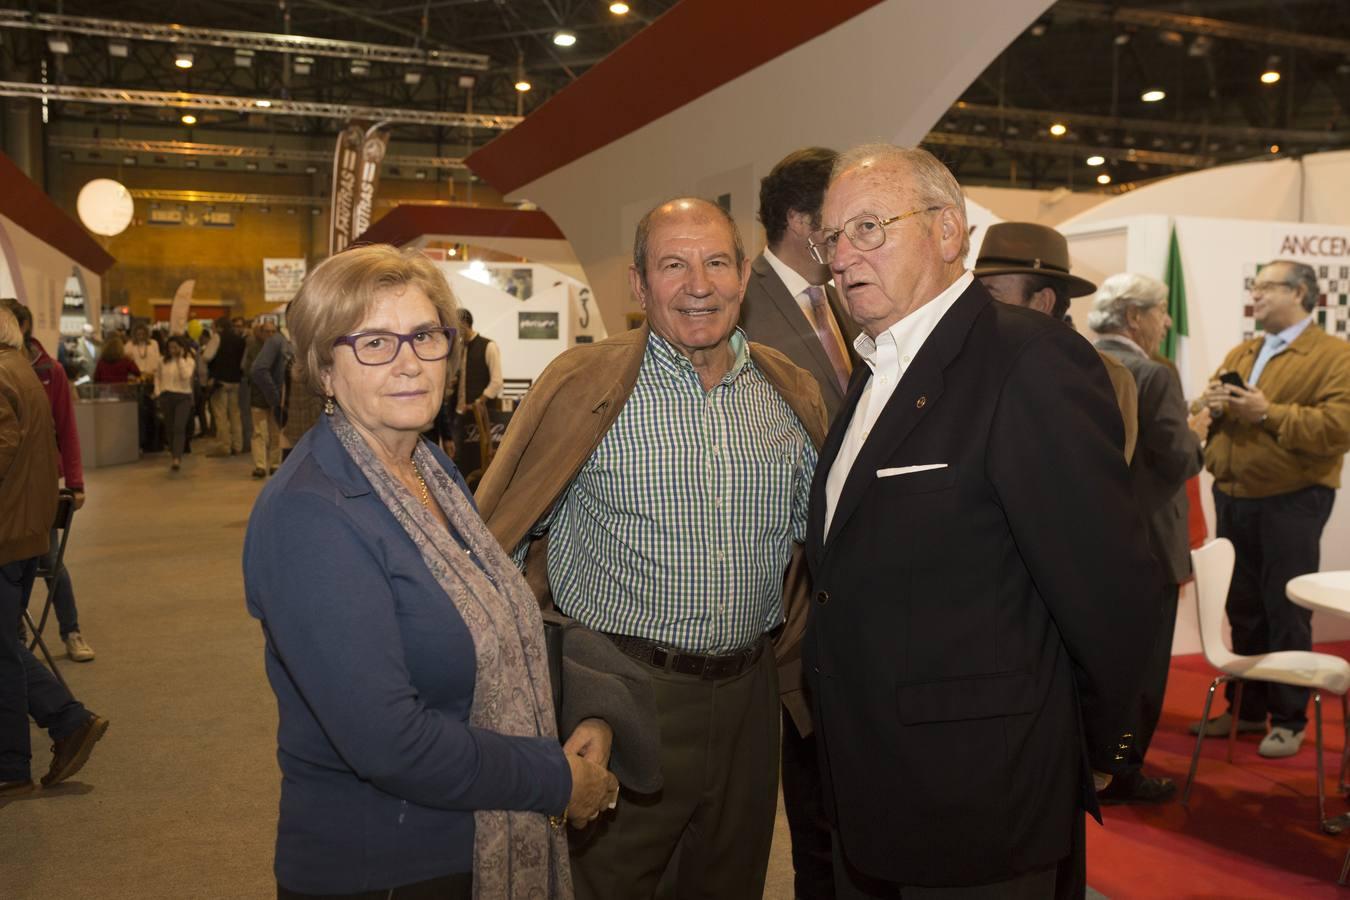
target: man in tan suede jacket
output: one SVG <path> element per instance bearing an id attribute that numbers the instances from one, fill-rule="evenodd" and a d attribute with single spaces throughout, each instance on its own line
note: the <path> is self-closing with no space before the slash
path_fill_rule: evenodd
<path id="1" fill-rule="evenodd" d="M 1251 287 L 1254 317 L 1264 332 L 1231 350 L 1203 396 L 1215 421 L 1205 452 L 1206 466 L 1213 475 L 1218 536 L 1232 540 L 1237 559 L 1226 605 L 1235 652 L 1245 654 L 1311 649 L 1311 612 L 1288 601 L 1284 585 L 1295 576 L 1319 570 L 1319 540 L 1332 508 L 1345 453 L 1350 449 L 1350 343 L 1326 334 L 1311 317 L 1320 293 L 1314 269 L 1298 262 L 1276 261 L 1261 268 Z M 1191 729 L 1226 735 L 1236 712 L 1239 731 L 1265 732 L 1267 714 L 1271 725 L 1258 750 L 1262 756 L 1276 758 L 1294 755 L 1302 744 L 1309 690 L 1253 681 L 1244 687 L 1240 710 L 1233 710 L 1233 684 L 1229 684 L 1229 711 Z M 1219 380 L 1226 373 L 1236 373 L 1240 385 Z"/>
<path id="2" fill-rule="evenodd" d="M 500 543 L 518 558 L 541 600 L 551 595 L 559 610 L 611 638 L 620 650 L 643 663 L 652 677 L 660 728 L 663 791 L 651 797 L 622 793 L 616 811 L 573 845 L 573 873 L 580 900 L 651 897 L 677 846 L 676 888 L 678 895 L 736 898 L 762 895 L 776 807 L 780 700 L 802 714 L 799 645 L 805 617 L 804 570 L 799 563 L 816 455 L 827 424 L 816 380 L 777 351 L 748 341 L 736 327 L 750 269 L 734 224 L 723 210 L 702 200 L 682 199 L 660 205 L 639 222 L 629 282 L 647 314 L 649 326 L 566 352 L 549 366 L 524 400 L 477 492 L 480 511 Z"/>

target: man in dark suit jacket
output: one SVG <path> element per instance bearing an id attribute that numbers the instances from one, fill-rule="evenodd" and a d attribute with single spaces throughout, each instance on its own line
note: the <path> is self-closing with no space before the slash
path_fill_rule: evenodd
<path id="1" fill-rule="evenodd" d="M 1160 715 L 1169 669 L 1179 587 L 1191 574 L 1189 516 L 1186 482 L 1203 468 L 1203 451 L 1199 435 L 1208 430 L 1209 414 L 1204 410 L 1189 420 L 1178 375 L 1167 365 L 1153 358 L 1172 323 L 1167 311 L 1168 289 L 1163 283 L 1143 275 L 1117 274 L 1105 280 L 1095 296 L 1087 325 L 1101 336 L 1094 344 L 1099 351 L 1110 355 L 1131 371 L 1138 388 L 1139 441 L 1130 468 L 1136 499 L 1143 514 L 1154 553 L 1169 575 L 1161 596 L 1161 614 L 1140 696 L 1130 770 L 1119 775 L 1099 797 L 1102 804 L 1163 802 L 1175 794 L 1175 783 L 1169 778 L 1143 776 L 1142 764 Z"/>
<path id="2" fill-rule="evenodd" d="M 859 360 L 851 345 L 859 330 L 841 307 L 836 291 L 829 285 L 830 271 L 811 257 L 806 235 L 819 226 L 820 207 L 836 152 L 814 146 L 790 153 L 761 181 L 759 218 L 765 229 L 767 248 L 753 261 L 742 309 L 741 326 L 751 340 L 776 348 L 817 380 L 831 421 L 839 410 L 851 370 Z"/>
<path id="3" fill-rule="evenodd" d="M 952 174 L 927 151 L 868 144 L 840 156 L 811 246 L 829 264 L 851 315 L 867 335 L 844 405 L 824 445 L 814 483 L 806 546 L 816 592 L 803 653 L 825 781 L 826 806 L 835 826 L 837 887 L 841 897 L 943 896 L 962 897 L 1083 896 L 1083 810 L 1097 814 L 1094 786 L 1128 765 L 1132 713 L 1144 661 L 1155 632 L 1161 577 L 1135 507 L 1123 454 L 1123 426 L 1108 378 L 1094 348 L 1060 321 L 994 300 L 962 267 L 969 243 L 963 196 Z"/>
<path id="4" fill-rule="evenodd" d="M 858 328 L 841 310 L 837 293 L 829 284 L 829 268 L 812 258 L 807 236 L 820 225 L 820 210 L 836 151 L 812 146 L 787 155 L 761 181 L 758 218 L 765 228 L 767 248 L 753 261 L 739 323 L 750 339 L 777 349 L 818 381 L 829 419 L 833 420 L 841 405 L 850 374 L 858 359 L 851 345 Z M 784 807 L 789 825 L 796 900 L 831 900 L 835 895 L 830 831 L 823 807 L 816 743 L 803 707 L 799 721 L 785 705 L 783 716 L 781 773 Z"/>

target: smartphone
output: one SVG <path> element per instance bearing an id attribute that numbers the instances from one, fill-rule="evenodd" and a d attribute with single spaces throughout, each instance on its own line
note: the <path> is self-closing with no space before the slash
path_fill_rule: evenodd
<path id="1" fill-rule="evenodd" d="M 1230 370 L 1219 375 L 1219 381 L 1225 384 L 1233 386 L 1242 389 L 1247 389 L 1243 378 L 1236 372 Z"/>

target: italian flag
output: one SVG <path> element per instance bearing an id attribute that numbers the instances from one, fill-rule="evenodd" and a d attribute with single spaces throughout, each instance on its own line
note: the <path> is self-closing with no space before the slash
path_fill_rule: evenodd
<path id="1" fill-rule="evenodd" d="M 1174 225 L 1171 232 L 1167 264 L 1164 279 L 1169 289 L 1168 312 L 1173 324 L 1163 339 L 1160 352 L 1175 364 L 1179 372 L 1186 371 L 1186 348 L 1188 332 L 1188 319 L 1184 273 L 1176 230 Z M 1188 528 L 1191 548 L 1196 548 L 1203 545 L 1209 536 L 1200 493 L 1200 480 L 1198 475 L 1188 480 L 1186 485 L 1189 504 Z"/>

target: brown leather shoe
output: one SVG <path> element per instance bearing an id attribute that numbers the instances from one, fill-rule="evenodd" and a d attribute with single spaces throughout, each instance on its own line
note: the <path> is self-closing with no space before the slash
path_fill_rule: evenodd
<path id="1" fill-rule="evenodd" d="M 95 744 L 108 729 L 109 721 L 91 712 L 90 718 L 78 729 L 70 735 L 57 741 L 52 747 L 53 759 L 48 773 L 40 780 L 44 788 L 57 784 L 76 774 L 87 761 Z"/>

